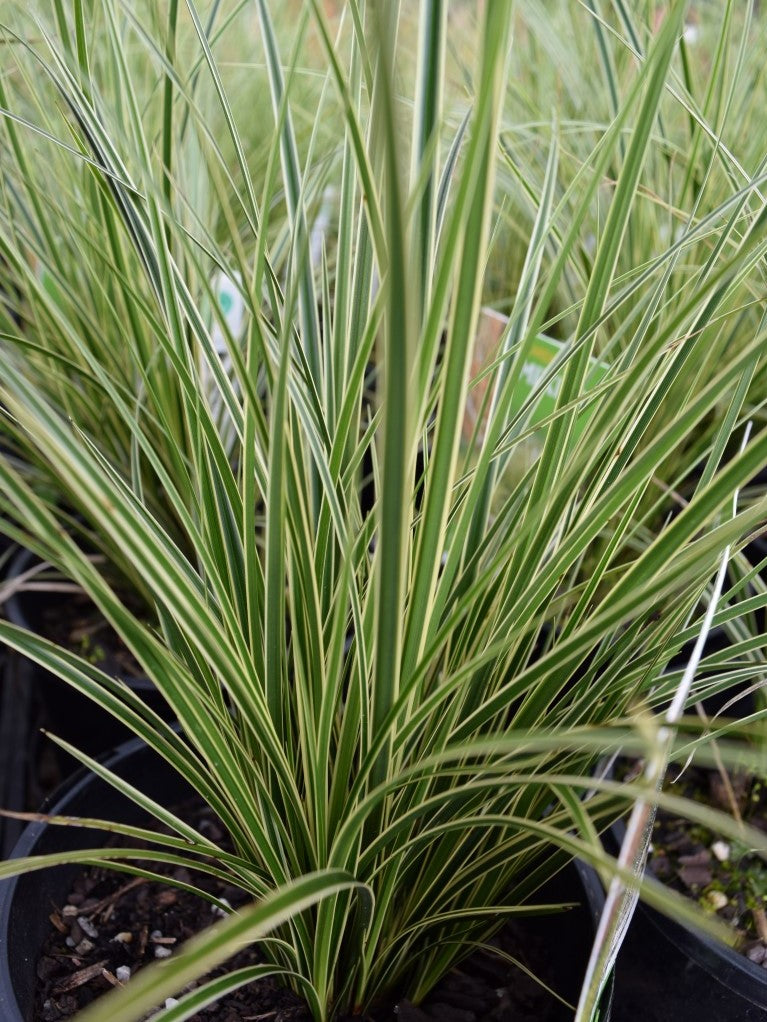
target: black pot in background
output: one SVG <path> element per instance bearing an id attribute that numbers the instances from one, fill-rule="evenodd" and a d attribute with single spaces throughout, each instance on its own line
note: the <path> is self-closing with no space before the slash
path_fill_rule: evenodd
<path id="1" fill-rule="evenodd" d="M 132 733 L 117 719 L 53 674 L 23 656 L 8 651 L 6 671 L 9 683 L 34 698 L 39 705 L 39 720 L 35 721 L 35 728 L 44 727 L 90 756 L 98 756 L 132 737 Z M 20 590 L 8 599 L 4 608 L 7 618 L 16 626 L 44 635 L 44 613 L 63 605 L 68 597 L 64 594 L 52 592 Z M 172 715 L 166 702 L 148 678 L 124 676 L 106 664 L 103 669 L 125 681 L 137 696 L 165 719 L 171 719 Z M 18 577 L 37 563 L 35 555 L 23 549 L 13 558 L 8 571 L 8 578 Z M 80 766 L 72 757 L 55 747 L 47 752 L 56 756 L 60 781 Z"/>
<path id="2" fill-rule="evenodd" d="M 16 660 L 7 648 L 1 647 L 0 652 L 0 807 L 15 811 L 23 811 L 29 808 L 27 800 L 27 780 L 29 776 L 30 750 L 34 743 L 32 733 L 33 701 L 30 687 L 18 674 Z M 22 831 L 23 825 L 20 821 L 0 817 L 0 857 L 6 858 Z M 2 555 L 11 548 L 0 534 L 0 559 L 4 570 L 7 566 L 7 560 Z M 5 571 L 0 569 L 0 579 L 5 578 Z"/>
<path id="3" fill-rule="evenodd" d="M 767 971 L 756 965 L 744 956 L 686 924 L 675 921 L 640 901 L 631 923 L 626 941 L 619 954 L 616 972 L 617 1001 L 627 1006 L 615 1022 L 767 1022 Z M 625 835 L 625 826 L 621 820 L 611 828 L 607 842 L 609 851 L 616 853 Z M 650 879 L 651 883 L 661 886 L 658 881 Z"/>
<path id="4" fill-rule="evenodd" d="M 71 865 L 38 871 L 0 882 L 0 1019 L 4 1022 L 29 1022 L 32 1016 L 37 981 L 36 964 L 50 927 L 49 916 L 52 903 L 62 904 L 69 892 L 73 879 L 83 867 Z M 144 823 L 147 817 L 136 805 L 89 771 L 81 769 L 55 793 L 43 810 L 52 814 L 84 815 L 134 824 Z M 105 765 L 128 782 L 146 791 L 159 802 L 171 805 L 188 797 L 192 793 L 183 779 L 138 739 L 132 739 L 103 760 Z M 19 857 L 31 854 L 52 854 L 104 844 L 108 834 L 83 828 L 50 826 L 36 821 L 25 828 L 10 857 Z"/>
<path id="5" fill-rule="evenodd" d="M 28 791 L 28 781 L 31 773 L 32 753 L 36 736 L 32 734 L 33 701 L 30 687 L 16 669 L 16 659 L 5 650 L 0 665 L 0 807 L 12 811 L 24 811 L 30 808 L 29 797 L 35 798 L 35 794 Z M 6 858 L 20 834 L 24 825 L 19 821 L 0 817 L 0 857 Z"/>
<path id="6" fill-rule="evenodd" d="M 0 882 L 0 1019 L 4 1022 L 30 1022 L 37 984 L 36 965 L 50 927 L 49 918 L 51 904 L 62 904 L 80 867 L 71 865 L 41 871 Z M 538 893 L 542 900 L 576 902 L 578 906 L 567 913 L 527 920 L 537 934 L 543 929 L 548 935 L 548 941 L 562 974 L 562 994 L 575 1001 L 605 896 L 594 870 L 578 862 L 562 871 L 551 884 Z M 54 814 L 111 818 L 133 824 L 142 823 L 142 811 L 100 778 L 83 769 L 52 798 L 45 811 Z M 133 739 L 104 760 L 105 766 L 161 803 L 171 806 L 191 794 L 184 781 L 141 742 Z M 13 857 L 60 852 L 104 843 L 107 833 L 74 828 L 50 826 L 38 821 L 26 827 L 13 853 Z M 609 1022 L 612 982 L 603 997 L 600 1022 Z"/>

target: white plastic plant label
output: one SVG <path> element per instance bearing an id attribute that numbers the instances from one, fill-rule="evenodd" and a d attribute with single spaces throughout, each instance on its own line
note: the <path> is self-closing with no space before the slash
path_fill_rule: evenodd
<path id="1" fill-rule="evenodd" d="M 218 305 L 226 323 L 227 327 L 233 338 L 239 339 L 242 334 L 245 316 L 245 305 L 240 288 L 241 278 L 238 272 L 232 279 L 220 270 L 215 276 L 212 282 Z M 218 321 L 214 321 L 211 335 L 216 349 L 224 362 L 228 361 L 228 356 L 224 333 Z"/>
<path id="2" fill-rule="evenodd" d="M 221 322 L 222 317 L 226 329 L 235 343 L 240 342 L 244 331 L 245 321 L 245 304 L 240 288 L 241 278 L 238 272 L 232 277 L 219 270 L 214 276 L 211 283 L 220 315 L 212 315 L 211 340 L 223 368 L 229 378 L 233 380 L 233 365 L 224 327 Z M 229 414 L 225 409 L 222 397 L 216 386 L 214 377 L 208 365 L 203 360 L 201 374 L 213 415 L 218 424 L 219 430 L 227 448 L 231 448 L 235 438 L 234 427 Z"/>

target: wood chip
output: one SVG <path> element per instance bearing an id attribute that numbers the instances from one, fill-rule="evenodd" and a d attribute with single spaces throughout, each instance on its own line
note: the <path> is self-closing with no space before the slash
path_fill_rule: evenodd
<path id="1" fill-rule="evenodd" d="M 689 887 L 704 887 L 712 882 L 713 876 L 710 864 L 711 858 L 709 851 L 705 849 L 695 854 L 680 856 L 679 860 L 681 867 L 679 871 L 679 875 L 684 884 Z"/>
<path id="2" fill-rule="evenodd" d="M 59 994 L 71 991 L 97 977 L 101 976 L 104 969 L 108 962 L 107 958 L 72 974 L 67 977 L 54 987 L 54 993 Z"/>
<path id="3" fill-rule="evenodd" d="M 135 877 L 112 893 L 91 906 L 86 914 L 90 916 L 96 915 L 110 909 L 118 901 L 129 891 L 148 882 L 146 878 L 142 877 Z M 84 911 L 81 908 L 80 912 Z"/>
<path id="4" fill-rule="evenodd" d="M 682 867 L 678 873 L 683 883 L 690 888 L 698 888 L 705 887 L 712 882 L 713 876 L 711 869 L 706 866 L 691 865 Z"/>
<path id="5" fill-rule="evenodd" d="M 763 944 L 767 944 L 767 916 L 764 909 L 761 907 L 754 907 L 752 910 L 752 914 L 757 932 Z"/>
<path id="6" fill-rule="evenodd" d="M 53 912 L 48 916 L 50 921 L 57 931 L 63 934 L 67 934 L 69 930 L 61 917 L 57 912 Z"/>

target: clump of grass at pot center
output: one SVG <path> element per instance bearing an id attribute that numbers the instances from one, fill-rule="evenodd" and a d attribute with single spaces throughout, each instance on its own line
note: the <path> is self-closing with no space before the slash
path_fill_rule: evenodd
<path id="1" fill-rule="evenodd" d="M 107 210 L 112 259 L 84 263 L 97 303 L 119 294 L 139 383 L 135 389 L 68 323 L 81 371 L 99 382 L 107 420 L 130 440 L 127 466 L 94 425 L 70 416 L 28 369 L 24 333 L 8 328 L 5 343 L 16 348 L 0 379 L 0 399 L 39 471 L 78 497 L 78 512 L 103 549 L 121 551 L 155 612 L 157 629 L 136 618 L 68 530 L 68 510 L 6 459 L 0 461 L 2 528 L 22 538 L 89 593 L 178 716 L 178 734 L 80 658 L 2 622 L 0 636 L 115 713 L 187 779 L 225 823 L 236 850 L 232 856 L 136 791 L 131 795 L 179 837 L 144 836 L 195 869 L 218 869 L 255 899 L 157 970 L 148 969 L 83 1017 L 136 1020 L 251 940 L 263 940 L 268 967 L 304 994 L 317 1022 L 376 1005 L 394 993 L 418 999 L 478 942 L 487 941 L 508 914 L 528 910 L 543 882 L 576 854 L 609 869 L 597 832 L 635 792 L 590 777 L 596 759 L 608 751 L 676 747 L 651 714 L 671 698 L 663 668 L 698 626 L 693 617 L 727 544 L 738 545 L 765 513 L 764 501 L 733 512 L 732 497 L 767 457 L 767 432 L 758 428 L 739 454 L 720 466 L 721 455 L 744 414 L 748 380 L 764 351 L 761 328 L 698 389 L 675 390 L 679 366 L 706 357 L 709 324 L 736 316 L 729 300 L 764 257 L 758 178 L 735 182 L 713 211 L 645 265 L 643 314 L 626 325 L 626 342 L 598 382 L 586 385 L 599 334 L 621 314 L 620 252 L 636 208 L 659 117 L 681 100 L 671 89 L 685 4 L 674 3 L 630 77 L 619 107 L 573 180 L 561 176 L 559 129 L 552 122 L 544 179 L 534 182 L 536 216 L 488 382 L 485 427 L 467 461 L 460 442 L 493 216 L 510 35 L 511 5 L 485 4 L 467 119 L 450 133 L 443 87 L 447 5 L 421 4 L 414 90 L 397 78 L 398 5 L 352 2 L 337 39 L 318 0 L 301 7 L 290 52 L 280 52 L 265 0 L 256 4 L 274 112 L 265 177 L 256 188 L 247 161 L 249 118 L 235 114 L 218 68 L 217 39 L 192 1 L 168 8 L 196 48 L 181 66 L 168 46 L 168 31 L 117 0 L 97 0 L 98 35 L 78 4 L 63 16 L 71 46 L 44 30 L 30 45 L 60 97 L 62 124 L 49 146 L 60 182 L 49 228 L 72 227 L 83 178 Z M 326 132 L 325 110 L 342 109 L 334 271 L 311 260 L 310 225 L 319 172 L 311 154 L 298 159 L 294 101 L 301 41 L 310 27 L 321 43 L 326 75 L 313 133 Z M 558 359 L 519 407 L 511 399 L 554 290 L 580 259 L 582 220 L 607 176 L 618 171 L 604 226 L 578 296 L 577 318 Z M 679 515 L 638 547 L 633 517 L 660 465 L 714 415 L 710 476 Z M 200 236 L 183 216 L 190 181 L 157 156 L 185 122 L 203 137 L 193 170 L 208 183 L 228 181 L 232 237 Z M 170 134 L 147 131 L 127 53 L 143 46 L 169 99 Z M 242 338 L 217 317 L 231 369 L 224 371 L 205 310 L 216 271 L 235 283 L 244 306 Z M 4 115 L 16 180 L 43 202 L 23 155 L 39 142 L 39 110 Z M 254 976 L 239 972 L 183 995 L 157 1017 L 178 1020 Z M 221 145 L 207 135 L 195 91 L 204 79 L 219 109 Z M 12 204 L 7 258 L 20 267 L 31 243 Z M 505 475 L 516 450 L 536 433 L 541 453 L 514 483 Z M 363 515 L 359 498 L 361 467 L 368 460 L 375 480 L 374 509 Z M 541 421 L 532 414 L 555 374 L 561 374 L 555 406 Z M 23 274 L 20 282 L 57 324 L 56 301 Z M 378 369 L 377 403 L 366 421 L 365 376 L 371 361 Z M 39 859 L 3 864 L 0 876 L 43 867 Z M 108 108 L 104 77 L 119 86 L 120 108 Z M 557 252 L 542 278 L 544 248 L 559 236 Z M 83 849 L 81 860 L 109 859 L 102 850 Z M 556 201 L 562 187 L 583 216 Z M 170 513 L 161 516 L 149 495 L 160 493 Z M 698 245 L 702 231 L 713 241 L 704 258 Z M 663 310 L 682 291 L 674 316 Z"/>

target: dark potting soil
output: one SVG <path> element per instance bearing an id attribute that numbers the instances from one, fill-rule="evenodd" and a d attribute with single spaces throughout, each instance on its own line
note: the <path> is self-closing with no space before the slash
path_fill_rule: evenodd
<path id="1" fill-rule="evenodd" d="M 62 1022 L 154 960 L 174 954 L 188 938 L 216 921 L 216 908 L 196 895 L 173 886 L 172 881 L 191 882 L 236 908 L 248 899 L 242 891 L 199 872 L 191 877 L 186 869 L 148 861 L 147 866 L 170 877 L 167 884 L 128 875 L 98 866 L 78 875 L 63 905 L 51 905 L 51 929 L 37 965 L 39 987 L 33 1022 Z M 525 968 L 556 990 L 563 947 L 553 954 L 551 933 L 547 936 L 526 921 L 511 920 L 493 942 L 506 957 L 482 950 L 474 953 L 446 976 L 418 1008 L 405 999 L 364 1022 L 562 1022 L 573 1014 L 524 972 Z M 311 1016 L 302 998 L 273 979 L 264 979 L 244 987 L 193 1016 L 195 1022 L 311 1022 Z M 210 811 L 197 805 L 187 805 L 176 811 L 225 847 L 227 842 L 220 826 Z M 256 946 L 246 948 L 209 975 L 215 976 L 262 961 Z M 119 839 L 119 844 L 137 846 L 136 842 Z M 524 969 L 511 965 L 509 958 L 517 960 Z M 362 1022 L 358 1016 L 344 1022 Z"/>
<path id="2" fill-rule="evenodd" d="M 5 724 L 12 729 L 13 742 L 24 748 L 20 794 L 12 801 L 4 800 L 3 807 L 19 811 L 33 811 L 43 803 L 79 765 L 77 761 L 55 745 L 46 733 L 59 735 L 95 757 L 129 737 L 129 733 L 105 713 L 101 714 L 86 698 L 69 690 L 65 683 L 45 674 L 45 684 L 39 685 L 37 671 L 26 662 L 21 668 L 16 661 L 6 672 L 6 685 L 18 687 L 24 696 L 24 706 L 16 699 L 10 704 L 13 714 L 4 713 Z M 37 599 L 38 593 L 22 594 L 20 598 L 33 600 L 23 611 L 35 630 L 52 641 L 79 654 L 104 672 L 132 683 L 138 679 L 137 693 L 143 697 L 152 692 L 135 659 L 97 609 L 84 593 L 68 593 L 53 600 Z M 159 695 L 155 695 L 153 707 L 157 711 L 161 702 Z M 4 847 L 7 853 L 12 849 L 12 842 Z"/>
<path id="3" fill-rule="evenodd" d="M 143 865 L 169 877 L 169 883 L 156 882 L 97 866 L 77 875 L 64 905 L 52 905 L 51 930 L 36 968 L 39 983 L 34 1022 L 57 1022 L 75 1017 L 76 1013 L 111 988 L 129 981 L 130 976 L 150 962 L 172 955 L 190 937 L 214 923 L 221 912 L 209 902 L 188 891 L 173 886 L 172 881 L 192 884 L 237 908 L 249 899 L 242 890 L 202 873 L 149 860 Z M 268 978 L 237 991 L 194 1016 L 195 1022 L 234 1022 L 257 1018 L 290 1022 L 311 1022 L 311 1017 L 299 996 Z M 225 848 L 228 843 L 220 824 L 208 809 L 195 802 L 176 807 L 176 812 Z M 255 947 L 248 947 L 210 974 L 210 978 L 263 961 Z M 128 847 L 147 847 L 136 841 L 119 838 L 108 843 Z"/>
<path id="4" fill-rule="evenodd" d="M 47 638 L 76 653 L 108 674 L 126 679 L 136 679 L 142 677 L 141 667 L 109 623 L 85 593 L 76 592 L 68 595 L 66 599 L 57 599 L 42 607 L 40 613 L 40 632 Z"/>
<path id="5" fill-rule="evenodd" d="M 661 809 L 655 820 L 648 866 L 655 877 L 699 903 L 707 911 L 714 913 L 730 925 L 738 938 L 738 949 L 751 960 L 767 968 L 767 864 L 745 844 L 732 841 L 713 830 Z M 674 793 L 740 818 L 759 830 L 767 832 L 767 787 L 763 779 L 741 772 L 721 774 L 714 770 L 690 767 L 680 774 L 680 768 L 672 766 L 665 783 Z"/>

